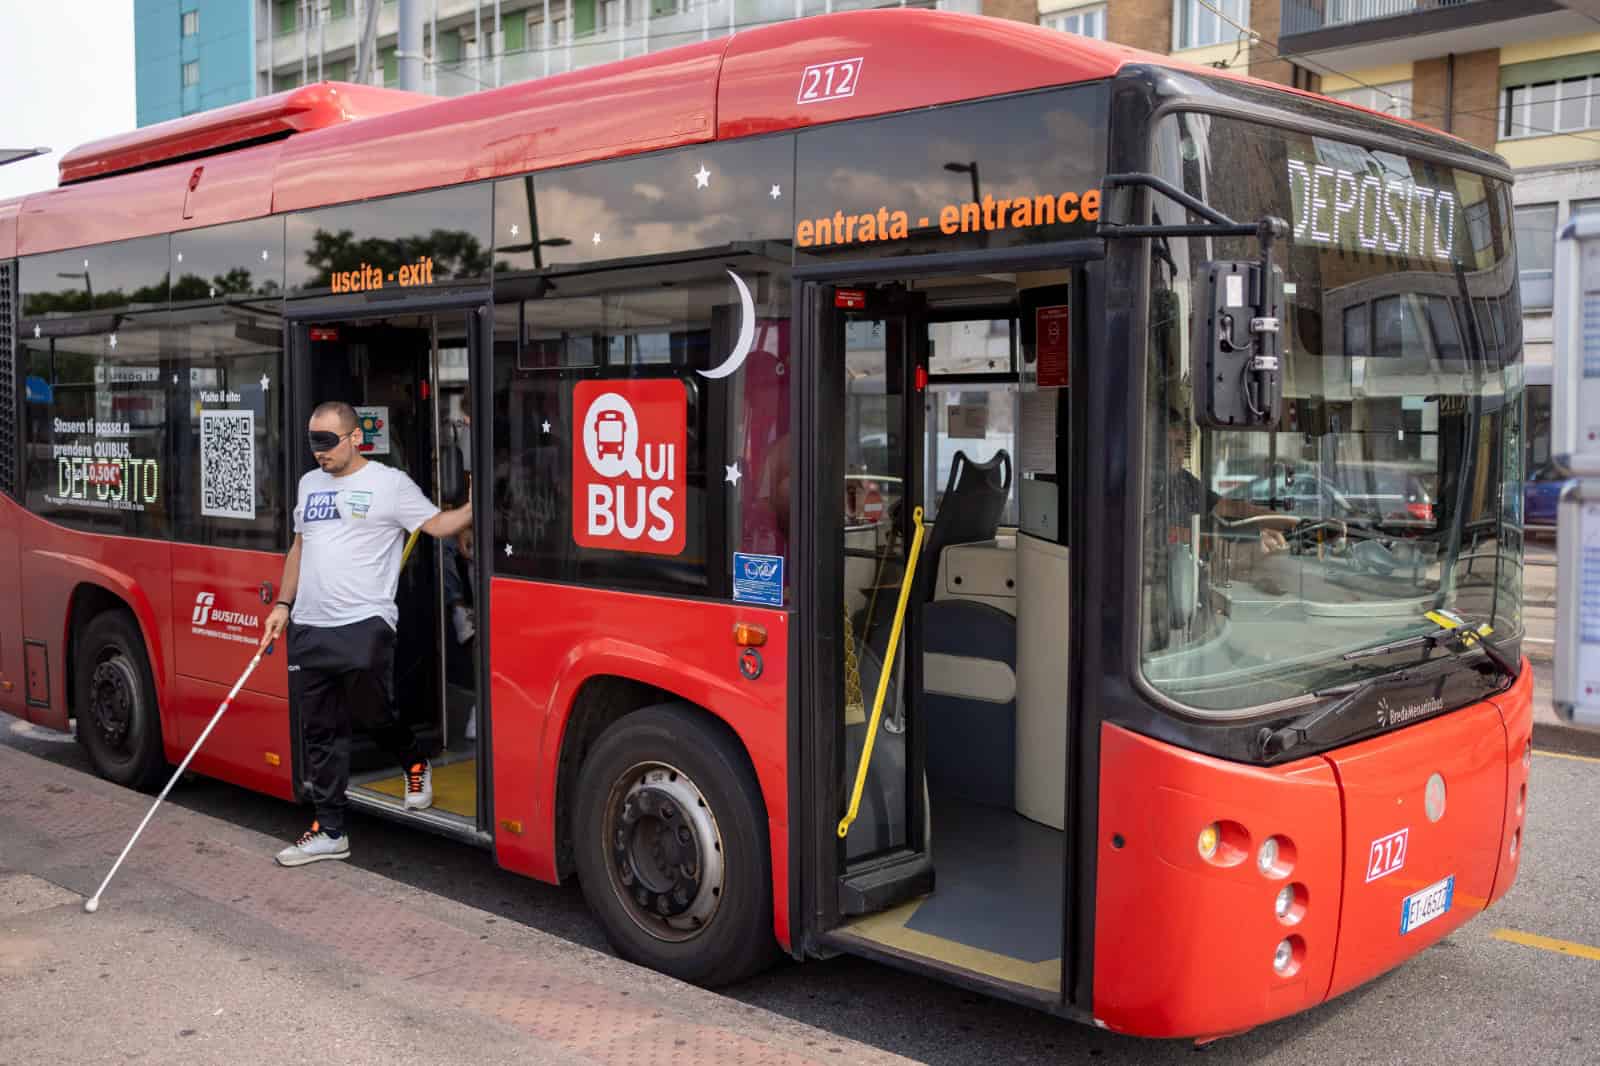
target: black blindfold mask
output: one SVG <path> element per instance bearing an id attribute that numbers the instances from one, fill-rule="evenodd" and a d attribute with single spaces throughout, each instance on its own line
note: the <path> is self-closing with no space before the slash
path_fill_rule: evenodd
<path id="1" fill-rule="evenodd" d="M 342 439 L 342 435 L 329 431 L 313 431 L 308 431 L 308 438 L 310 447 L 313 452 L 323 452 L 330 451 L 337 447 Z"/>

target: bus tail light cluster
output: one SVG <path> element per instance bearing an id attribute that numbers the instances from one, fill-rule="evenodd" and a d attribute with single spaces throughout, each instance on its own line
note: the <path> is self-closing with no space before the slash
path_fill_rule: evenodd
<path id="1" fill-rule="evenodd" d="M 1284 882 L 1273 896 L 1274 916 L 1281 926 L 1297 926 L 1304 918 L 1309 904 L 1309 891 L 1302 882 L 1287 882 L 1298 860 L 1297 850 L 1290 838 L 1275 834 L 1267 837 L 1254 850 L 1256 870 L 1270 882 Z M 1197 836 L 1197 849 L 1202 859 L 1215 866 L 1232 867 L 1242 864 L 1252 853 L 1251 835 L 1241 823 L 1220 819 L 1203 827 Z M 1298 973 L 1305 959 L 1306 945 L 1303 937 L 1292 933 L 1279 941 L 1273 952 L 1272 963 L 1275 973 L 1287 977 Z"/>

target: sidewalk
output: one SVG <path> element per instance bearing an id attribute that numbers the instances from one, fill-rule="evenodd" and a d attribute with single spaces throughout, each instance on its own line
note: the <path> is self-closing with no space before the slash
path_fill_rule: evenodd
<path id="1" fill-rule="evenodd" d="M 0 746 L 0 1061 L 23 1063 L 115 1062 L 384 1064 L 719 1064 L 894 1063 L 906 1060 L 722 997 L 340 862 L 282 870 L 270 858 L 283 842 L 165 803 L 91 916 L 82 908 L 153 799 Z"/>

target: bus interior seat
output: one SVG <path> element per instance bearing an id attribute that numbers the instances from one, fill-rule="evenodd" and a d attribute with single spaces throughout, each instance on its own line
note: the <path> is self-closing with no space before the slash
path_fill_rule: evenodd
<path id="1" fill-rule="evenodd" d="M 953 598 L 930 603 L 923 608 L 923 690 L 920 708 L 925 729 L 926 763 L 930 790 L 937 799 L 962 801 L 1010 810 L 1015 796 L 1017 701 L 1017 629 L 1014 617 L 991 604 Z"/>
<path id="2" fill-rule="evenodd" d="M 948 545 L 992 540 L 995 536 L 1011 489 L 1013 466 L 1008 450 L 1001 449 L 986 463 L 972 461 L 961 449 L 955 452 L 947 485 L 932 526 L 928 531 L 912 601 L 921 604 L 933 599 L 941 554 Z"/>

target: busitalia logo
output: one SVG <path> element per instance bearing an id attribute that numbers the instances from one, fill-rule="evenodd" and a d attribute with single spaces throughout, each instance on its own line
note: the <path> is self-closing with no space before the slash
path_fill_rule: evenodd
<path id="1" fill-rule="evenodd" d="M 210 623 L 233 628 L 257 628 L 260 624 L 259 616 L 238 611 L 215 609 L 216 593 L 209 591 L 203 591 L 197 594 L 191 617 L 192 625 L 198 628 L 206 627 Z"/>
<path id="2" fill-rule="evenodd" d="M 666 555 L 677 555 L 685 548 L 685 491 L 686 393 L 678 380 L 643 381 L 579 382 L 574 389 L 575 424 L 581 437 L 572 447 L 574 492 L 573 537 L 583 547 Z"/>

